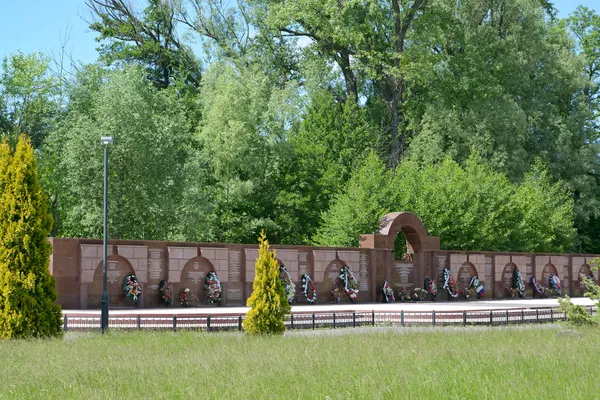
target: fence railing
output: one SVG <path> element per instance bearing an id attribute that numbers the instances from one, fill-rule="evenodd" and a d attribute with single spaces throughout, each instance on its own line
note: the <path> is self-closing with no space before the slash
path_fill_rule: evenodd
<path id="1" fill-rule="evenodd" d="M 374 326 L 456 326 L 479 325 L 499 325 L 554 322 L 567 319 L 565 313 L 556 308 L 545 307 L 540 308 L 490 310 L 448 311 L 417 312 L 413 311 L 359 311 L 295 312 L 286 317 L 286 329 L 317 329 L 324 328 L 335 329 L 349 327 Z M 109 329 L 138 330 L 203 330 L 208 332 L 215 331 L 242 331 L 245 314 L 194 314 L 174 315 L 129 314 L 109 317 Z M 100 315 L 67 315 L 63 316 L 63 331 L 81 331 L 100 330 L 101 326 Z M 592 316 L 597 312 L 596 307 L 588 306 L 588 311 Z"/>

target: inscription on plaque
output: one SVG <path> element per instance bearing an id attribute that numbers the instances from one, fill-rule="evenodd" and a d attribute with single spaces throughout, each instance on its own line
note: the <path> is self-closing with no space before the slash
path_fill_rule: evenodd
<path id="1" fill-rule="evenodd" d="M 231 301 L 241 301 L 243 296 L 242 295 L 242 290 L 240 289 L 227 288 L 227 299 Z"/>
<path id="2" fill-rule="evenodd" d="M 502 278 L 506 287 L 512 288 L 512 284 L 513 268 L 511 265 L 506 265 L 503 271 Z"/>
<path id="3" fill-rule="evenodd" d="M 148 278 L 151 280 L 160 280 L 162 277 L 162 249 L 149 249 L 148 270 Z"/>
<path id="4" fill-rule="evenodd" d="M 336 282 L 337 279 L 339 279 L 339 271 L 337 263 L 333 263 L 335 264 L 332 264 L 328 274 L 328 277 L 329 281 L 334 282 Z"/>
<path id="5" fill-rule="evenodd" d="M 492 257 L 486 256 L 485 259 L 485 264 L 484 281 L 489 283 L 493 282 L 492 269 Z M 481 281 L 481 276 L 480 279 Z"/>
<path id="6" fill-rule="evenodd" d="M 554 270 L 551 264 L 547 264 L 543 269 L 542 274 L 541 281 L 540 283 L 544 286 L 548 287 L 550 286 L 549 281 L 550 274 L 554 273 Z"/>
<path id="7" fill-rule="evenodd" d="M 410 263 L 395 263 L 394 266 L 396 272 L 400 278 L 400 282 L 396 282 L 395 285 L 397 287 L 401 287 L 405 289 L 410 288 L 414 285 L 409 282 L 409 275 L 413 272 L 414 268 L 414 264 Z"/>
<path id="8" fill-rule="evenodd" d="M 463 266 L 459 269 L 458 274 L 458 281 L 463 283 L 464 287 L 466 288 L 469 284 L 472 277 L 472 271 L 470 267 L 468 266 Z"/>
<path id="9" fill-rule="evenodd" d="M 439 277 L 443 276 L 443 271 L 446 266 L 446 264 L 447 256 L 443 255 L 445 256 L 438 256 L 438 280 L 439 278 Z"/>
<path id="10" fill-rule="evenodd" d="M 368 256 L 365 254 L 361 254 L 359 264 L 360 264 L 359 271 L 359 290 L 362 291 L 366 291 L 369 289 L 368 274 Z"/>
<path id="11" fill-rule="evenodd" d="M 107 264 L 107 279 L 109 283 L 114 284 L 118 281 L 121 276 L 121 271 L 118 270 L 117 266 L 118 262 L 116 261 L 108 261 Z"/>
<path id="12" fill-rule="evenodd" d="M 532 258 L 530 257 L 526 257 L 526 266 L 525 268 L 527 277 L 531 277 L 533 274 L 533 269 Z"/>
<path id="13" fill-rule="evenodd" d="M 236 251 L 229 251 L 229 282 L 240 282 L 240 252 Z"/>
<path id="14" fill-rule="evenodd" d="M 205 276 L 205 272 L 203 271 L 190 271 L 188 274 L 188 278 L 189 278 L 195 283 L 193 284 L 198 284 L 199 282 L 203 283 L 203 280 Z"/>
<path id="15" fill-rule="evenodd" d="M 308 257 L 308 253 L 303 252 L 299 252 L 298 255 L 299 264 L 298 266 L 299 276 L 301 277 L 303 274 L 308 273 L 308 268 L 306 264 Z"/>

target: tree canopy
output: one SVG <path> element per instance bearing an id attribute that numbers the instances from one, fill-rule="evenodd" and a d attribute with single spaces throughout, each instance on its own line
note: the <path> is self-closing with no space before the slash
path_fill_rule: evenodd
<path id="1" fill-rule="evenodd" d="M 57 77 L 48 71 L 48 59 L 41 55 L 7 54 L 0 73 L 0 129 L 7 138 L 27 133 L 38 152 L 42 186 L 49 195 L 54 218 L 53 235 L 99 237 L 101 230 L 101 135 L 114 135 L 116 144 L 110 149 L 111 236 L 121 238 L 254 242 L 261 229 L 268 230 L 272 243 L 357 245 L 358 234 L 374 231 L 378 217 L 389 211 L 414 211 L 446 248 L 479 250 L 564 251 L 600 252 L 600 148 L 600 15 L 584 6 L 562 20 L 548 0 L 507 0 L 499 2 L 440 0 L 293 1 L 247 0 L 237 2 L 182 0 L 129 2 L 121 0 L 85 0 L 91 14 L 90 28 L 99 33 L 99 58 L 96 64 L 81 66 L 66 85 L 67 102 L 57 100 Z"/>

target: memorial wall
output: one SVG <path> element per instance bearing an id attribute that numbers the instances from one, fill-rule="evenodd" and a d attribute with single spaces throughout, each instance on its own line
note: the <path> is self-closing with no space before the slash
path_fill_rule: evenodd
<path id="1" fill-rule="evenodd" d="M 531 278 L 546 286 L 553 275 L 561 281 L 563 294 L 582 295 L 580 275 L 592 276 L 598 281 L 598 271 L 592 272 L 589 267 L 596 255 L 480 252 L 441 250 L 438 238 L 428 236 L 420 220 L 413 213 L 391 213 L 382 218 L 382 225 L 375 234 L 361 235 L 359 248 L 335 248 L 300 246 L 273 246 L 279 263 L 287 270 L 295 288 L 294 304 L 310 304 L 303 291 L 301 281 L 304 273 L 313 281 L 317 296 L 317 303 L 328 303 L 335 288 L 342 288 L 340 273 L 345 265 L 352 272 L 358 287 L 357 303 L 383 301 L 382 288 L 385 281 L 398 293 L 423 288 L 427 277 L 438 284 L 437 302 L 452 298 L 445 289 L 445 269 L 455 281 L 458 292 L 467 288 L 475 275 L 485 289 L 484 298 L 500 298 L 508 295 L 514 284 L 515 270 L 518 270 L 524 284 L 524 297 L 534 296 Z M 208 272 L 215 272 L 220 281 L 222 290 L 219 306 L 244 305 L 252 290 L 255 261 L 258 255 L 258 245 L 111 240 L 108 246 L 107 273 L 110 308 L 153 307 L 165 307 L 159 292 L 161 280 L 171 285 L 173 296 L 173 306 L 179 306 L 179 293 L 187 288 L 196 295 L 199 306 L 210 305 L 204 287 Z M 89 239 L 51 238 L 53 249 L 49 268 L 56 281 L 59 304 L 68 309 L 88 309 L 99 308 L 102 288 L 103 249 L 101 240 Z M 124 278 L 130 274 L 135 274 L 142 288 L 142 294 L 138 302 L 134 303 L 123 294 Z M 399 230 L 406 236 L 409 252 L 400 260 L 394 260 L 393 243 Z M 340 302 L 352 301 L 342 292 Z"/>

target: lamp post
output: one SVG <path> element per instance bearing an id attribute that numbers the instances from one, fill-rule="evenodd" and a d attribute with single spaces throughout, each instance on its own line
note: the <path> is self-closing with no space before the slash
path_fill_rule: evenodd
<path id="1" fill-rule="evenodd" d="M 104 214 L 103 243 L 103 288 L 101 300 L 101 325 L 102 333 L 108 329 L 108 313 L 109 307 L 108 303 L 107 282 L 107 246 L 108 224 L 108 146 L 113 144 L 113 136 L 103 136 L 101 139 L 101 143 L 104 147 Z"/>

